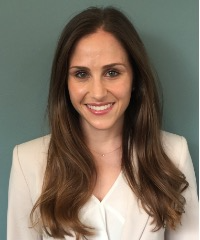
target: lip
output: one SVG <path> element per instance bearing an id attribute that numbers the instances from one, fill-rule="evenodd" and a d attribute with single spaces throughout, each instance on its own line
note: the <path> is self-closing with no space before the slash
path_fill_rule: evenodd
<path id="1" fill-rule="evenodd" d="M 106 103 L 91 103 L 85 104 L 87 108 L 92 114 L 97 115 L 104 115 L 110 112 L 112 109 L 115 103 L 113 102 L 108 102 Z"/>

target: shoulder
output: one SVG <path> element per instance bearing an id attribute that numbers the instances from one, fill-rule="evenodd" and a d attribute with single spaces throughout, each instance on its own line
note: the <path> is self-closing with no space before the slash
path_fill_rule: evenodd
<path id="1" fill-rule="evenodd" d="M 181 136 L 171 133 L 163 131 L 161 131 L 161 139 L 162 145 L 164 150 L 168 156 L 174 163 L 177 167 L 181 167 L 182 162 L 189 153 L 186 139 L 182 136 Z"/>
<path id="2" fill-rule="evenodd" d="M 163 147 L 168 148 L 173 148 L 174 146 L 175 150 L 178 146 L 178 148 L 182 145 L 184 141 L 186 141 L 184 137 L 182 136 L 180 136 L 176 134 L 170 133 L 165 131 L 161 131 L 161 139 L 163 146 Z"/>
<path id="3" fill-rule="evenodd" d="M 17 145 L 14 150 L 15 151 L 17 151 L 17 155 L 20 156 L 20 159 L 31 159 L 37 157 L 41 156 L 39 155 L 47 154 L 48 152 L 48 148 L 50 139 L 50 135 L 47 135 L 42 137 Z"/>
<path id="4" fill-rule="evenodd" d="M 16 146 L 14 150 L 14 155 L 17 155 L 17 157 L 20 163 L 24 165 L 28 165 L 30 167 L 32 163 L 36 164 L 34 163 L 42 164 L 42 162 L 44 162 L 47 156 L 48 152 L 48 148 L 50 139 L 50 135 L 47 135 L 21 144 Z"/>
<path id="5" fill-rule="evenodd" d="M 177 226 L 176 232 L 169 229 L 166 230 L 166 239 L 197 239 L 198 233 L 198 203 L 197 188 L 195 174 L 193 165 L 191 157 L 188 148 L 187 142 L 184 137 L 169 133 L 165 132 L 161 132 L 161 137 L 164 150 L 171 160 L 175 165 L 184 175 L 189 185 L 182 194 L 186 201 L 184 213 L 181 220 L 181 225 Z"/>
<path id="6" fill-rule="evenodd" d="M 29 167 L 27 168 L 35 167 L 38 165 L 40 166 L 46 164 L 46 161 L 48 152 L 48 148 L 50 139 L 50 135 L 47 135 L 42 137 L 29 141 L 16 146 L 14 150 L 14 156 L 17 157 L 18 160 L 21 166 L 22 165 L 24 167 Z"/>
<path id="7" fill-rule="evenodd" d="M 35 202 L 40 194 L 43 182 L 43 180 L 46 168 L 48 149 L 50 139 L 50 135 L 41 137 L 22 144 L 18 145 L 14 148 L 13 155 L 13 159 L 10 177 L 9 190 L 10 197 L 14 191 L 14 199 L 17 191 L 21 196 L 26 195 L 27 199 L 29 194 L 31 198 L 31 202 Z"/>
<path id="8" fill-rule="evenodd" d="M 50 139 L 50 135 L 47 135 L 33 140 L 31 140 L 27 142 L 17 145 L 18 153 L 25 155 L 29 154 L 27 155 L 31 156 L 29 155 L 32 154 L 34 155 L 42 152 L 43 153 L 47 153 L 48 151 L 48 147 Z"/>
<path id="9" fill-rule="evenodd" d="M 48 150 L 49 143 L 50 139 L 50 135 L 47 135 L 18 145 L 14 148 L 13 155 L 12 171 L 13 173 L 17 173 L 17 178 L 23 177 L 31 189 L 32 185 L 37 186 L 38 190 L 42 185 L 42 181 L 46 167 Z"/>

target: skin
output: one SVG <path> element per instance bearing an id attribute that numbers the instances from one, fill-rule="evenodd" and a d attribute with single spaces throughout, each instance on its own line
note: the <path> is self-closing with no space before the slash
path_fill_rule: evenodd
<path id="1" fill-rule="evenodd" d="M 74 107 L 80 116 L 82 129 L 89 147 L 94 154 L 97 170 L 97 182 L 94 191 L 94 195 L 100 200 L 102 200 L 118 176 L 121 170 L 121 158 L 120 149 L 106 155 L 102 160 L 97 153 L 109 153 L 121 145 L 121 136 L 124 117 L 124 113 L 129 104 L 131 95 L 134 75 L 126 52 L 119 41 L 111 34 L 100 29 L 96 32 L 86 36 L 79 40 L 71 56 L 69 64 L 68 87 L 71 102 Z"/>

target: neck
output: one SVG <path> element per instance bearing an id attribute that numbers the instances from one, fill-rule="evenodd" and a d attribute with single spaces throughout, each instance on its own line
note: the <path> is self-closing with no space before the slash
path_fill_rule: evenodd
<path id="1" fill-rule="evenodd" d="M 109 152 L 121 146 L 122 142 L 122 128 L 120 129 L 115 129 L 101 130 L 95 129 L 88 131 L 85 129 L 83 130 L 86 142 L 89 148 L 90 149 L 100 153 L 104 153 Z"/>
<path id="2" fill-rule="evenodd" d="M 107 171 L 111 172 L 116 171 L 118 176 L 120 169 L 121 171 L 121 149 L 122 141 L 121 132 L 116 132 L 104 131 L 100 130 L 98 131 L 97 131 L 91 135 L 87 135 L 87 140 L 86 142 L 88 147 L 92 153 L 94 157 L 94 161 L 95 163 L 98 176 L 101 175 L 105 175 L 103 174 Z"/>

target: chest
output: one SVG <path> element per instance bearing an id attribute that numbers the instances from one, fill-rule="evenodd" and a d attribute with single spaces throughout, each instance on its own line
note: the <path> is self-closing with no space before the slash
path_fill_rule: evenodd
<path id="1" fill-rule="evenodd" d="M 117 168 L 108 169 L 110 168 L 100 169 L 98 172 L 98 173 L 95 185 L 93 192 L 93 195 L 100 201 L 102 201 L 112 187 L 115 183 L 117 180 L 119 176 L 121 171 L 121 167 L 115 167 Z"/>

